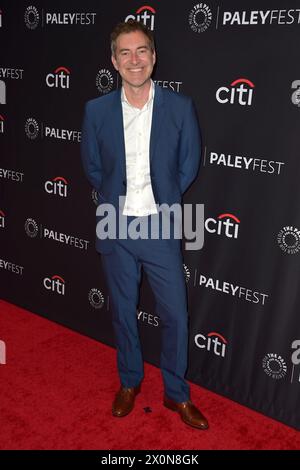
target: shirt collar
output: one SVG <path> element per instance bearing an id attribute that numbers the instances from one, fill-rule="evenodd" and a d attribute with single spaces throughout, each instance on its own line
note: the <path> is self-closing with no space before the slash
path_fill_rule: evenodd
<path id="1" fill-rule="evenodd" d="M 154 98 L 155 91 L 155 87 L 154 83 L 152 79 L 150 79 L 151 83 L 151 86 L 150 86 L 148 99 L 146 103 L 142 109 L 148 109 L 151 103 L 151 102 Z M 136 108 L 130 104 L 127 99 L 124 87 L 122 85 L 121 94 L 121 99 L 122 103 L 126 103 L 128 105 L 132 108 Z"/>

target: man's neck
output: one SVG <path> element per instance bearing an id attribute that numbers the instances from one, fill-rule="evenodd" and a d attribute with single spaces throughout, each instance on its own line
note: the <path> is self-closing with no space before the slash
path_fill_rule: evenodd
<path id="1" fill-rule="evenodd" d="M 148 80 L 145 84 L 140 87 L 134 87 L 130 85 L 127 83 L 123 83 L 124 90 L 128 101 L 131 105 L 140 109 L 142 109 L 147 102 L 149 98 L 149 94 L 151 86 L 151 80 Z"/>

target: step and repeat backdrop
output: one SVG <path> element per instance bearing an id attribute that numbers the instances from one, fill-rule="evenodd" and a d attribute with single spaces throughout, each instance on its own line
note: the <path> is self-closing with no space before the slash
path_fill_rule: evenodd
<path id="1" fill-rule="evenodd" d="M 300 289 L 300 197 L 299 186 L 300 164 L 299 138 L 300 132 L 300 69 L 299 65 L 300 1 L 224 1 L 208 0 L 204 2 L 175 0 L 142 2 L 121 0 L 27 1 L 0 0 L 0 297 L 112 346 L 114 342 L 111 320 L 110 300 L 101 267 L 100 255 L 95 252 L 95 215 L 97 195 L 84 177 L 80 157 L 81 125 L 84 105 L 87 100 L 109 93 L 120 86 L 120 80 L 111 63 L 109 33 L 116 23 L 133 18 L 145 23 L 155 33 L 158 61 L 153 78 L 159 86 L 192 96 L 197 107 L 203 140 L 202 164 L 198 177 L 185 196 L 184 203 L 205 204 L 204 245 L 202 249 L 184 252 L 184 269 L 189 299 L 190 331 L 188 378 L 195 383 L 217 392 L 265 414 L 300 429 Z M 160 345 L 160 320 L 156 313 L 153 294 L 144 276 L 137 316 L 146 361 L 159 365 Z M 7 363 L 14 344 L 7 344 Z"/>

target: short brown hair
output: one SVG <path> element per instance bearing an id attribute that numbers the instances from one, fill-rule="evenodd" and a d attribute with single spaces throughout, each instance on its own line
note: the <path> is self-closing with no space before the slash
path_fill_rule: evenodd
<path id="1" fill-rule="evenodd" d="M 116 41 L 119 36 L 124 33 L 126 34 L 131 32 L 140 31 L 148 38 L 150 47 L 153 53 L 155 49 L 154 39 L 153 35 L 150 29 L 142 23 L 131 19 L 127 22 L 122 22 L 116 25 L 112 32 L 110 36 L 111 44 L 111 51 L 114 57 L 115 56 L 116 50 Z"/>

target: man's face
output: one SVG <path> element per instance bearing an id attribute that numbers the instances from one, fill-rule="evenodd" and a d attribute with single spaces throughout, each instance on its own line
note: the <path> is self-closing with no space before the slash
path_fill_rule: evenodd
<path id="1" fill-rule="evenodd" d="M 112 62 L 115 68 L 120 74 L 124 83 L 134 87 L 141 87 L 150 79 L 156 59 L 155 52 L 152 52 L 147 36 L 142 31 L 136 31 L 128 33 L 123 33 L 116 39 L 116 49 L 115 56 L 112 56 Z"/>

